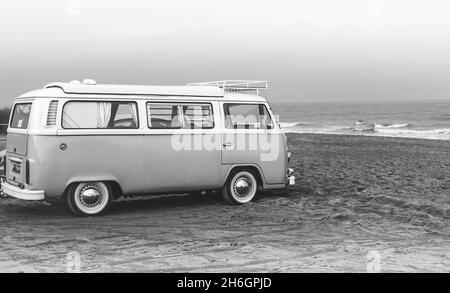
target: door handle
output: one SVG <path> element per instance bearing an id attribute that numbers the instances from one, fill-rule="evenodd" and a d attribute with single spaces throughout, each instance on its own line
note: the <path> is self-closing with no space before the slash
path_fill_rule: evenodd
<path id="1" fill-rule="evenodd" d="M 228 143 L 223 143 L 223 147 L 232 147 L 234 144 L 231 142 L 226 142 Z"/>

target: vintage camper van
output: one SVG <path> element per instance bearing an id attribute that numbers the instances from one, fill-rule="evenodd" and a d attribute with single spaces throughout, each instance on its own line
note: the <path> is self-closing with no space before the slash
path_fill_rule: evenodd
<path id="1" fill-rule="evenodd" d="M 253 81 L 224 81 L 190 84 L 182 86 L 101 85 L 92 80 L 51 83 L 43 88 L 29 92 L 17 98 L 12 107 L 7 135 L 5 174 L 1 187 L 4 195 L 31 201 L 63 199 L 73 213 L 82 216 L 94 216 L 104 212 L 112 200 L 121 196 L 172 193 L 220 191 L 230 204 L 245 204 L 254 198 L 258 190 L 283 188 L 294 183 L 293 170 L 288 168 L 289 154 L 285 135 L 281 131 L 267 100 L 259 95 L 259 91 L 267 88 L 267 82 Z"/>

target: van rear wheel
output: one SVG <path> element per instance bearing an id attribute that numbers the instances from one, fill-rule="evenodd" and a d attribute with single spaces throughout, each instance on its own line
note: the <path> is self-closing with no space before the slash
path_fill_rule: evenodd
<path id="1" fill-rule="evenodd" d="M 101 214 L 105 212 L 109 206 L 112 198 L 111 188 L 109 185 L 102 182 L 82 182 L 74 184 L 70 187 L 66 198 L 69 209 L 75 214 L 79 216 L 96 216 Z"/>
<path id="2" fill-rule="evenodd" d="M 258 188 L 258 182 L 254 173 L 248 170 L 239 170 L 231 173 L 222 191 L 224 199 L 231 204 L 244 204 L 250 202 L 255 196 L 257 192 Z"/>

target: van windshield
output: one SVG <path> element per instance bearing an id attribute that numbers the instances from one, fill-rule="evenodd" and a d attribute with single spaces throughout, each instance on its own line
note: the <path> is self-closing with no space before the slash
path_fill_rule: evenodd
<path id="1" fill-rule="evenodd" d="M 31 110 L 31 103 L 20 103 L 22 104 L 17 104 L 14 106 L 13 115 L 11 121 L 10 127 L 12 128 L 27 129 Z"/>

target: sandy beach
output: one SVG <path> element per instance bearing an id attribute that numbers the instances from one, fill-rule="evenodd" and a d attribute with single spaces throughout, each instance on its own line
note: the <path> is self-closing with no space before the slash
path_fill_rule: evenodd
<path id="1" fill-rule="evenodd" d="M 65 210 L 63 206 L 34 202 L 25 202 L 13 199 L 0 199 L 0 272 L 66 272 L 67 253 L 80 253 L 82 272 L 113 271 L 144 272 L 363 272 L 370 271 L 393 272 L 450 272 L 450 141 L 335 135 L 289 134 L 289 144 L 293 155 L 292 166 L 295 170 L 297 185 L 284 191 L 264 192 L 252 203 L 242 206 L 229 206 L 217 195 L 200 196 L 186 195 L 151 197 L 137 197 L 114 202 L 108 215 L 96 218 L 77 218 Z"/>

